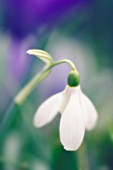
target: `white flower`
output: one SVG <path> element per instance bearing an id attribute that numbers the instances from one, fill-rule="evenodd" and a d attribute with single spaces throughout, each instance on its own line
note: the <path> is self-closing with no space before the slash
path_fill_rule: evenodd
<path id="1" fill-rule="evenodd" d="M 38 109 L 35 115 L 34 120 L 34 125 L 37 127 L 41 127 L 52 121 L 55 116 L 60 112 L 61 113 L 60 128 L 60 139 L 65 149 L 70 151 L 77 150 L 80 146 L 83 140 L 84 136 L 85 128 L 88 130 L 90 130 L 95 126 L 97 119 L 97 113 L 95 108 L 90 100 L 85 96 L 81 90 L 80 86 L 75 87 L 71 87 L 67 85 L 64 91 L 54 95 L 45 101 Z"/>

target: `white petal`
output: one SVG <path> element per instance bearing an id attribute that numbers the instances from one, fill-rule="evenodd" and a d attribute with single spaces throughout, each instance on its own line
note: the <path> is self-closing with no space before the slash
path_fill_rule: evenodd
<path id="1" fill-rule="evenodd" d="M 41 127 L 45 125 L 54 119 L 54 118 L 59 111 L 59 108 L 61 104 L 62 100 L 62 93 L 57 93 L 59 94 L 56 94 L 46 100 L 46 101 L 42 103 L 40 107 L 38 109 L 35 115 L 34 120 L 34 125 L 37 127 Z"/>
<path id="2" fill-rule="evenodd" d="M 60 125 L 60 138 L 61 142 L 66 150 L 71 150 L 69 151 L 76 150 L 80 147 L 80 146 L 83 140 L 85 129 L 81 111 L 78 94 L 77 90 L 74 95 L 73 93 L 70 98 L 69 102 L 61 118 Z"/>
<path id="3" fill-rule="evenodd" d="M 88 100 L 88 97 L 82 93 L 82 90 L 81 93 L 80 97 L 82 108 L 85 124 L 85 126 L 87 130 L 90 130 L 94 128 L 96 124 L 98 116 L 97 112 L 93 104 L 90 100 L 89 98 Z"/>

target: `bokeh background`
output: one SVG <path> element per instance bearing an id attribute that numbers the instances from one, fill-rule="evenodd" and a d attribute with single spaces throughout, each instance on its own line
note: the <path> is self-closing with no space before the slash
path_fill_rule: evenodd
<path id="1" fill-rule="evenodd" d="M 90 0 L 13 0 L 0 0 L 0 170 L 113 170 L 113 1 L 111 0 L 106 1 Z M 60 65 L 54 68 L 51 74 L 42 82 L 34 90 L 20 108 L 11 107 L 14 98 L 21 88 L 39 71 L 43 68 L 44 64 L 39 60 L 33 56 L 27 56 L 26 51 L 32 48 L 40 49 L 48 51 L 55 61 L 62 59 L 67 58 L 73 61 L 81 74 L 81 85 L 84 92 L 94 103 L 98 111 L 99 116 L 96 128 L 90 132 L 86 132 L 83 144 L 77 152 L 68 152 L 63 149 L 59 140 L 59 126 L 60 114 L 48 125 L 40 129 L 36 129 L 33 125 L 33 118 L 36 110 L 40 104 L 42 102 L 51 95 L 64 89 L 67 81 L 67 76 L 70 70 L 69 66 L 65 64 Z"/>

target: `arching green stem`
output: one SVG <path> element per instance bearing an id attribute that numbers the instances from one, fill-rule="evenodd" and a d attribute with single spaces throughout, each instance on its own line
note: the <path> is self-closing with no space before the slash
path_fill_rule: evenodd
<path id="1" fill-rule="evenodd" d="M 61 60 L 57 61 L 59 62 L 53 63 L 54 64 L 49 67 L 53 67 L 60 64 L 65 63 L 69 64 L 71 67 L 73 71 L 77 71 L 77 70 L 73 62 L 67 59 L 65 59 Z"/>
<path id="2" fill-rule="evenodd" d="M 40 73 L 36 73 L 38 74 L 34 76 L 30 81 L 17 95 L 14 100 L 14 101 L 17 105 L 21 105 L 32 91 L 37 85 L 38 84 L 48 76 L 48 75 L 51 71 L 51 69 L 57 65 L 64 63 L 68 63 L 71 67 L 73 71 L 77 71 L 78 72 L 73 63 L 74 62 L 69 61 L 71 60 L 63 59 L 65 60 L 61 60 L 55 63 L 53 63 L 49 66 L 45 67 L 45 69 L 43 69 Z"/>

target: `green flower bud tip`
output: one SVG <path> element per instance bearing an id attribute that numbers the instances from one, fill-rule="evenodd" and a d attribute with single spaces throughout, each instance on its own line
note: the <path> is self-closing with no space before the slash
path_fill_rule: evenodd
<path id="1" fill-rule="evenodd" d="M 70 87 L 74 87 L 79 85 L 80 83 L 80 73 L 79 75 L 78 71 L 73 71 L 73 70 L 69 73 L 67 82 Z"/>

